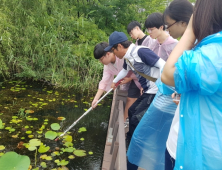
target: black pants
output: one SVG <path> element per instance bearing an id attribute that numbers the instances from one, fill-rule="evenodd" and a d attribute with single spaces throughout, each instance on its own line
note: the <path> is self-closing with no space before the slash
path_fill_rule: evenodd
<path id="1" fill-rule="evenodd" d="M 143 93 L 132 105 L 129 109 L 128 111 L 129 123 L 129 132 L 127 134 L 127 138 L 128 142 L 130 142 L 134 131 L 139 123 L 139 122 L 142 118 L 142 117 L 145 113 L 149 107 L 155 96 L 155 94 L 151 94 Z"/>
<path id="2" fill-rule="evenodd" d="M 171 157 L 167 149 L 165 151 L 165 170 L 173 170 L 175 165 L 175 159 Z"/>
<path id="3" fill-rule="evenodd" d="M 127 170 L 137 170 L 138 168 L 138 166 L 133 164 L 131 164 L 127 159 Z"/>

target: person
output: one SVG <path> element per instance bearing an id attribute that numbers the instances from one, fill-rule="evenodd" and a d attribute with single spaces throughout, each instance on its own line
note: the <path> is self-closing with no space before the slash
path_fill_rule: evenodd
<path id="1" fill-rule="evenodd" d="M 190 19 L 191 13 L 193 13 L 193 5 L 187 0 L 175 0 L 170 3 L 170 4 L 165 10 L 163 14 L 165 25 L 166 23 L 166 28 L 171 36 L 174 38 L 178 38 L 182 36 L 187 27 L 188 23 Z"/>
<path id="2" fill-rule="evenodd" d="M 193 5 L 187 0 L 175 0 L 170 3 L 170 4 L 166 9 L 163 14 L 164 22 L 166 23 L 166 27 L 168 30 L 171 36 L 175 38 L 180 38 L 183 34 L 188 24 L 190 18 L 193 12 Z M 166 144 L 165 159 L 165 170 L 173 170 L 175 165 L 176 153 L 178 135 L 179 127 L 179 103 L 177 100 L 176 103 L 178 106 L 176 110 L 175 115 L 173 119 L 168 137 Z M 172 96 L 173 99 L 175 96 L 175 92 Z"/>
<path id="3" fill-rule="evenodd" d="M 171 94 L 174 89 L 170 87 L 167 89 L 159 79 L 156 83 L 159 89 L 152 103 L 134 132 L 127 154 L 128 158 L 128 169 L 133 170 L 138 168 L 138 166 L 146 169 L 153 170 L 164 170 L 164 154 L 166 147 L 166 142 L 172 121 L 176 108 L 176 104 L 174 104 L 171 98 Z M 178 42 L 177 40 L 172 38 L 169 34 L 165 32 L 165 27 L 163 19 L 163 15 L 160 13 L 153 13 L 145 20 L 145 25 L 149 33 L 152 38 L 156 38 L 156 42 L 151 45 L 150 49 L 154 51 L 158 56 L 164 60 L 166 60 L 171 52 Z"/>
<path id="4" fill-rule="evenodd" d="M 183 169 L 190 170 L 198 169 L 203 170 L 207 169 L 212 170 L 217 170 L 221 169 L 222 155 L 222 136 L 220 132 L 222 128 L 222 77 L 221 71 L 222 69 L 222 57 L 221 53 L 222 47 L 222 15 L 220 7 L 222 6 L 222 0 L 197 0 L 195 4 L 193 16 L 191 18 L 186 30 L 178 44 L 171 54 L 163 70 L 161 78 L 164 83 L 168 85 L 175 86 L 177 92 L 181 93 L 180 108 L 179 112 L 180 124 L 177 145 L 176 161 L 174 170 L 179 170 Z M 195 39 L 197 41 L 194 45 Z"/>
<path id="5" fill-rule="evenodd" d="M 122 70 L 123 66 L 123 60 L 122 60 L 118 58 L 111 52 L 110 51 L 106 52 L 104 50 L 108 45 L 108 43 L 104 42 L 100 43 L 98 43 L 94 48 L 94 58 L 98 60 L 104 65 L 103 74 L 102 80 L 100 81 L 98 90 L 91 105 L 94 109 L 97 106 L 97 102 L 100 98 L 104 91 L 108 91 L 110 88 L 115 75 L 116 75 Z M 128 90 L 128 95 L 125 110 L 125 112 L 128 112 L 128 109 L 132 104 L 140 95 L 140 89 L 141 87 L 135 75 L 131 74 L 126 76 L 123 80 L 121 84 L 131 83 L 130 84 Z M 125 121 L 126 119 L 126 115 L 124 115 Z"/>
<path id="6" fill-rule="evenodd" d="M 155 83 L 145 78 L 143 74 L 153 77 L 151 79 L 160 77 L 160 72 L 158 68 L 162 68 L 166 62 L 160 58 L 152 51 L 148 48 L 143 46 L 137 46 L 128 40 L 127 36 L 123 32 L 119 32 L 115 31 L 110 35 L 109 40 L 109 46 L 104 50 L 107 51 L 112 50 L 115 55 L 120 59 L 125 58 L 123 68 L 117 76 L 113 81 L 112 88 L 115 87 L 115 83 L 116 83 L 121 79 L 126 76 L 131 69 L 137 77 L 139 82 L 143 88 L 144 92 L 134 103 L 129 109 L 128 113 L 129 117 L 129 132 L 127 133 L 126 144 L 130 143 L 131 138 L 134 131 L 139 122 L 154 98 L 157 91 L 157 87 Z"/>
<path id="7" fill-rule="evenodd" d="M 153 14 L 149 15 L 145 22 L 145 26 L 151 38 L 156 40 L 155 42 L 151 43 L 148 47 L 160 57 L 164 60 L 166 61 L 173 48 L 175 47 L 178 42 L 177 40 L 172 38 L 165 30 L 165 27 L 163 19 L 163 14 L 161 13 L 151 13 Z"/>
<path id="8" fill-rule="evenodd" d="M 129 35 L 130 35 L 132 39 L 136 40 L 135 45 L 140 45 L 148 47 L 157 40 L 151 38 L 150 36 L 145 34 L 141 29 L 141 24 L 137 21 L 133 21 L 129 23 L 127 27 L 127 31 Z"/>

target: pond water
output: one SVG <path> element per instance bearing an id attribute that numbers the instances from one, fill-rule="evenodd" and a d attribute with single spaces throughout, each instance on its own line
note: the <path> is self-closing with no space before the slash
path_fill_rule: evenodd
<path id="1" fill-rule="evenodd" d="M 72 129 L 69 134 L 72 138 L 73 147 L 77 150 L 86 150 L 86 156 L 82 157 L 75 156 L 72 160 L 67 157 L 75 154 L 67 152 L 62 153 L 61 148 L 65 148 L 64 144 L 62 139 L 57 142 L 45 138 L 44 133 L 47 131 L 52 130 L 50 126 L 53 123 L 58 123 L 61 127 L 61 129 L 55 132 L 62 132 L 67 128 L 87 110 L 90 106 L 90 104 L 93 99 L 93 95 L 84 95 L 70 90 L 68 91 L 63 91 L 49 86 L 45 86 L 42 82 L 33 82 L 9 81 L 0 84 L 0 118 L 4 124 L 4 128 L 0 130 L 0 144 L 6 148 L 0 152 L 1 153 L 5 153 L 9 151 L 14 151 L 19 154 L 29 156 L 31 160 L 31 164 L 33 168 L 45 169 L 52 169 L 58 167 L 56 163 L 54 162 L 56 159 L 69 161 L 68 165 L 65 166 L 72 170 L 97 170 L 101 169 L 101 165 L 105 144 L 108 123 L 111 103 L 112 99 L 112 95 L 107 96 L 96 109 L 92 111 L 87 115 Z M 37 153 L 36 159 L 35 156 L 36 151 L 30 151 L 25 147 L 19 147 L 18 143 L 20 142 L 28 143 L 30 139 L 27 135 L 33 135 L 33 138 L 41 140 L 46 146 L 50 146 L 50 150 L 45 153 Z M 45 154 L 49 156 L 55 151 L 55 148 L 60 148 L 60 156 L 52 156 L 52 160 L 45 160 L 39 159 L 41 155 Z M 85 127 L 87 131 L 85 132 L 78 132 L 80 127 Z M 44 168 L 40 166 L 41 162 L 45 162 L 48 166 Z M 56 119 L 59 117 L 65 117 L 63 121 Z M 31 131 L 31 134 L 27 134 L 27 131 Z M 46 127 L 41 130 L 44 125 Z M 8 130 L 4 129 L 8 126 Z M 38 132 L 42 130 L 42 134 Z M 90 151 L 94 154 L 89 154 Z M 14 116 L 19 116 L 17 117 L 11 118 Z"/>

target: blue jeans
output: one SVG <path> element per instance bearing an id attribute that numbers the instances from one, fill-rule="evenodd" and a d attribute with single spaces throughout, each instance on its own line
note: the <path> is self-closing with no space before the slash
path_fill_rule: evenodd
<path id="1" fill-rule="evenodd" d="M 128 142 L 130 142 L 134 131 L 139 123 L 139 121 L 140 121 L 152 102 L 155 96 L 155 94 L 151 94 L 143 93 L 132 105 L 129 109 L 128 111 L 129 123 L 129 132 L 127 134 L 127 138 Z"/>
<path id="2" fill-rule="evenodd" d="M 175 165 L 175 159 L 171 157 L 167 149 L 165 151 L 165 170 L 173 170 Z"/>

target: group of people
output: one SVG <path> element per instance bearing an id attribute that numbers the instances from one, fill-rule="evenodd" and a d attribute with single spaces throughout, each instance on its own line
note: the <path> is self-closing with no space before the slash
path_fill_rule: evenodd
<path id="1" fill-rule="evenodd" d="M 125 33 L 116 31 L 111 34 L 109 38 L 109 44 L 104 42 L 97 44 L 94 49 L 94 57 L 99 60 L 104 66 L 103 77 L 99 84 L 99 89 L 92 103 L 92 107 L 96 107 L 96 103 L 103 93 L 111 88 L 115 88 L 115 84 L 122 79 L 121 84 L 129 83 L 128 92 L 128 96 L 124 115 L 124 119 L 129 119 L 129 131 L 127 134 L 126 143 L 129 144 L 127 152 L 127 170 L 136 170 L 140 167 L 149 170 L 222 170 L 222 97 L 222 13 L 220 9 L 222 5 L 222 0 L 197 0 L 194 6 L 187 0 L 173 0 L 165 10 L 163 14 L 157 13 L 150 14 L 145 21 L 145 26 L 149 35 L 146 35 L 141 29 L 141 25 L 136 21 L 132 21 L 127 27 L 127 31 L 131 38 L 137 40 L 135 44 L 129 41 Z M 172 96 L 177 96 L 177 101 L 172 100 Z"/>

